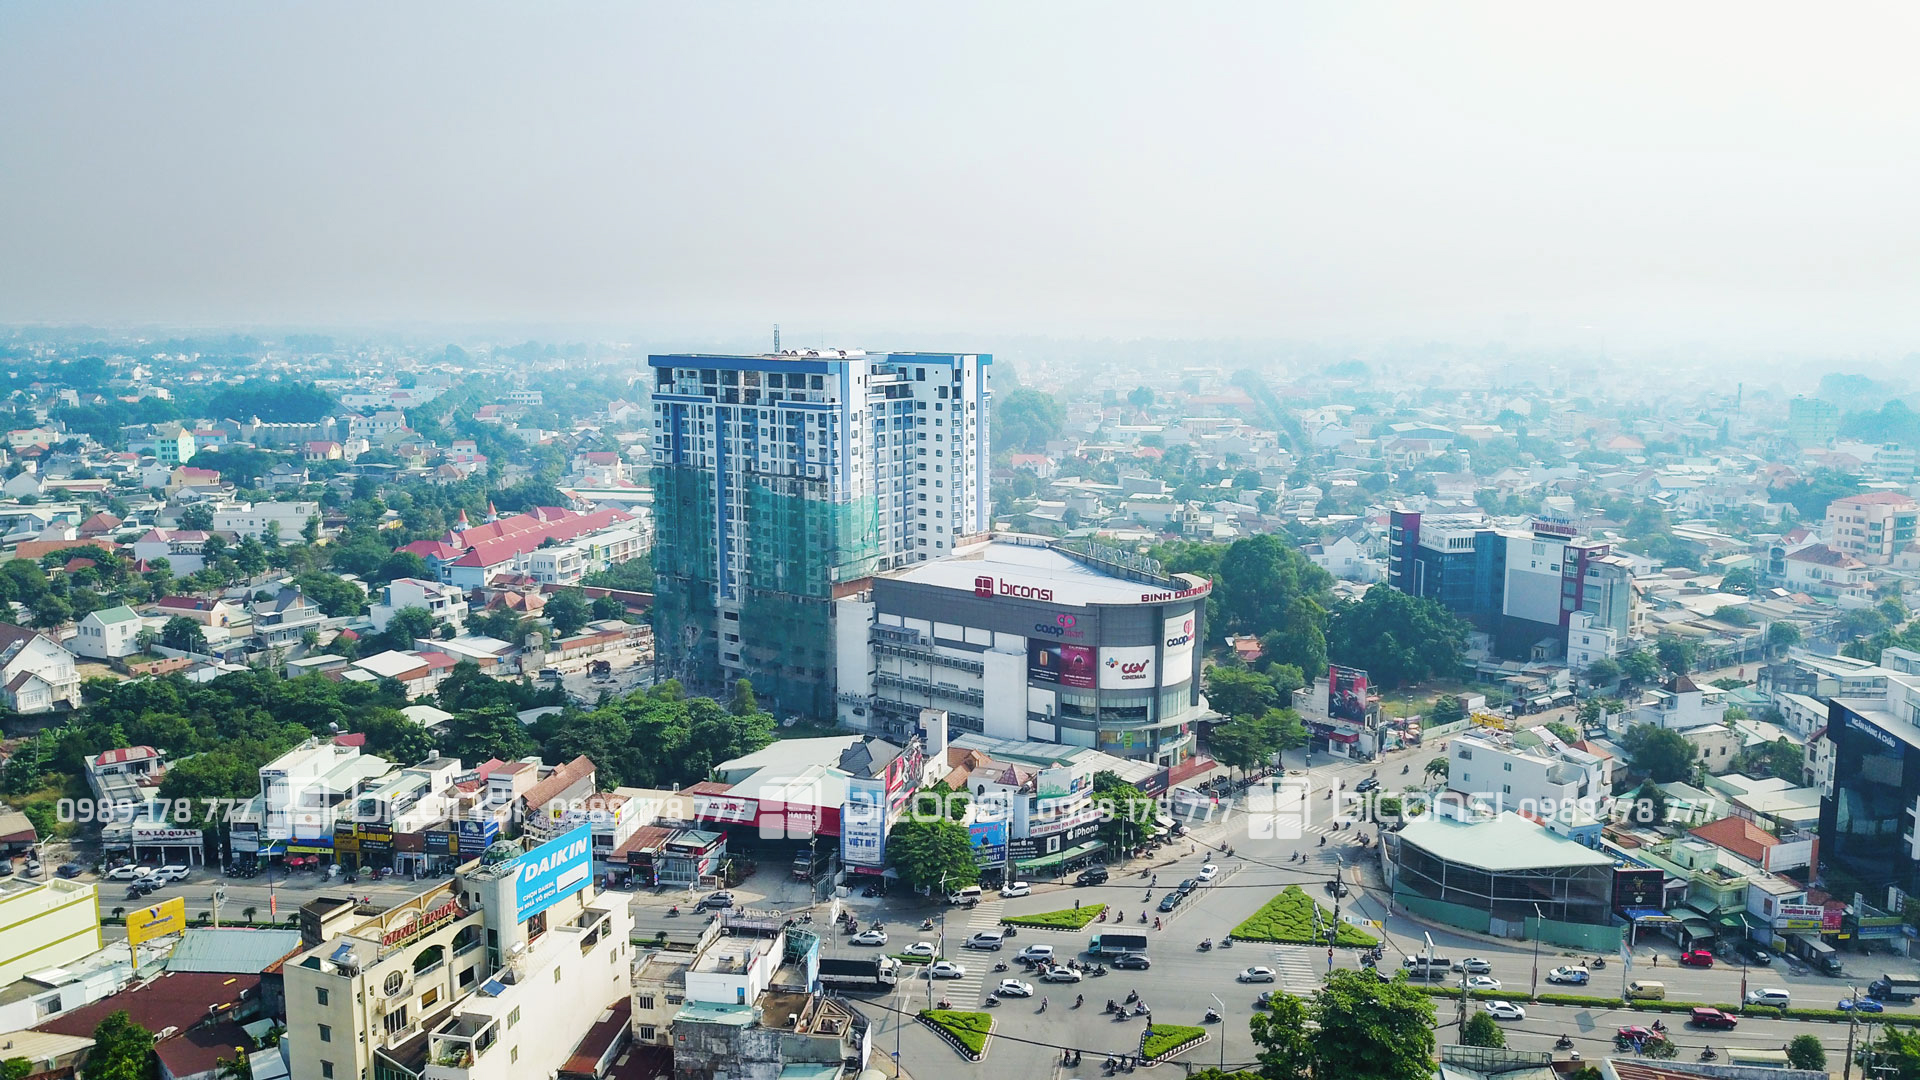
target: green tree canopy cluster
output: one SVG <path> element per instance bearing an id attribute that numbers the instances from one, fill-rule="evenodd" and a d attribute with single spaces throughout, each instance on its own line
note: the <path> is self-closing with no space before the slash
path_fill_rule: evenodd
<path id="1" fill-rule="evenodd" d="M 1432 1076 L 1435 1047 L 1435 1010 L 1432 999 L 1411 984 L 1403 973 L 1385 983 L 1368 971 L 1335 970 L 1309 1000 L 1278 992 L 1250 1020 L 1253 1040 L 1259 1048 L 1259 1075 L 1266 1080 L 1310 1080 L 1315 1077 L 1365 1077 L 1371 1080 L 1427 1080 Z"/>
<path id="2" fill-rule="evenodd" d="M 1395 687 L 1455 673 L 1466 644 L 1467 624 L 1436 601 L 1407 594 L 1383 585 L 1374 585 L 1357 601 L 1336 606 L 1330 614 L 1327 638 L 1329 655 L 1339 663 L 1365 669 L 1374 685 Z"/>

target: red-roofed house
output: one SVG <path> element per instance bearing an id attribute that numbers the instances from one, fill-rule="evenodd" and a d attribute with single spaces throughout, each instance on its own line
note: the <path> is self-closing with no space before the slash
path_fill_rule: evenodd
<path id="1" fill-rule="evenodd" d="M 1826 544 L 1813 544 L 1786 555 L 1786 584 L 1789 589 L 1813 594 L 1836 595 L 1841 594 L 1864 595 L 1870 592 L 1872 573 L 1865 563 Z"/>
<path id="2" fill-rule="evenodd" d="M 546 543 L 560 544 L 631 521 L 630 516 L 618 510 L 601 510 L 583 514 L 556 507 L 541 507 L 527 513 L 460 530 L 451 530 L 438 540 L 417 541 L 402 548 L 423 557 L 441 582 L 456 585 L 464 590 L 485 587 L 505 573 L 527 569 L 521 564 Z"/>
<path id="3" fill-rule="evenodd" d="M 1777 873 L 1809 866 L 1817 855 L 1817 839 L 1810 836 L 1796 840 L 1784 840 L 1745 818 L 1727 817 L 1690 830 L 1691 834 L 1750 862 Z"/>

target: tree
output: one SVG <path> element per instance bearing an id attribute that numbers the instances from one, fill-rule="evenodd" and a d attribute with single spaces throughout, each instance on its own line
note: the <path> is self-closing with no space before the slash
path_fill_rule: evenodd
<path id="1" fill-rule="evenodd" d="M 1272 683 L 1266 676 L 1252 670 L 1224 664 L 1215 664 L 1206 670 L 1203 682 L 1208 703 L 1221 714 L 1230 717 L 1259 716 L 1278 703 L 1279 695 Z"/>
<path id="2" fill-rule="evenodd" d="M 511 706 L 490 706 L 457 716 L 447 723 L 446 753 L 463 761 L 483 762 L 491 758 L 510 761 L 537 753 L 539 748 L 515 714 Z"/>
<path id="3" fill-rule="evenodd" d="M 1637 824 L 1654 825 L 1665 824 L 1668 817 L 1668 806 L 1666 796 L 1650 781 L 1643 783 L 1632 796 L 1632 808 L 1628 819 Z"/>
<path id="4" fill-rule="evenodd" d="M 1678 732 L 1652 724 L 1637 724 L 1627 730 L 1620 740 L 1627 753 L 1628 763 L 1634 773 L 1648 777 L 1656 783 L 1667 783 L 1686 779 L 1692 775 L 1696 753 L 1691 743 Z"/>
<path id="5" fill-rule="evenodd" d="M 198 655 L 207 655 L 209 647 L 203 630 L 197 622 L 184 616 L 175 616 L 168 619 L 160 632 L 159 643 L 166 648 Z"/>
<path id="6" fill-rule="evenodd" d="M 25 1080 L 37 1071 L 36 1067 L 33 1062 L 25 1058 L 15 1057 L 0 1061 L 0 1080 Z"/>
<path id="7" fill-rule="evenodd" d="M 1295 596 L 1287 605 L 1280 626 L 1261 637 L 1262 649 L 1266 660 L 1274 664 L 1290 665 L 1298 669 L 1303 676 L 1323 677 L 1327 667 L 1326 609 L 1312 596 Z"/>
<path id="8" fill-rule="evenodd" d="M 300 589 L 304 597 L 330 618 L 336 618 L 362 614 L 366 611 L 367 599 L 365 592 L 358 586 L 335 574 L 317 570 L 312 570 L 297 575 L 293 580 L 294 586 Z"/>
<path id="9" fill-rule="evenodd" d="M 1369 1080 L 1431 1080 L 1435 1048 L 1435 1010 L 1431 998 L 1413 987 L 1403 975 L 1382 983 L 1371 971 L 1341 970 L 1333 971 L 1314 998 L 1308 1017 L 1318 1026 L 1312 1038 L 1315 1077 L 1365 1077 Z"/>
<path id="10" fill-rule="evenodd" d="M 1791 647 L 1800 643 L 1803 635 L 1797 626 L 1789 622 L 1777 621 L 1769 625 L 1766 632 L 1766 639 L 1769 650 L 1776 656 L 1784 653 Z"/>
<path id="11" fill-rule="evenodd" d="M 1582 737 L 1580 732 L 1568 725 L 1557 721 L 1550 721 L 1543 725 L 1550 732 L 1561 741 L 1570 745 L 1581 741 Z"/>
<path id="12" fill-rule="evenodd" d="M 561 637 L 571 636 L 585 626 L 590 618 L 590 610 L 582 594 L 576 589 L 567 589 L 554 594 L 548 600 L 543 612 Z"/>
<path id="13" fill-rule="evenodd" d="M 596 620 L 624 620 L 627 614 L 626 605 L 616 598 L 610 595 L 596 598 L 591 602 L 590 609 L 592 618 Z"/>
<path id="14" fill-rule="evenodd" d="M 1498 1023 L 1486 1011 L 1476 1011 L 1461 1028 L 1460 1041 L 1462 1045 L 1478 1047 L 1497 1048 L 1504 1048 L 1506 1044 L 1504 1033 Z"/>
<path id="15" fill-rule="evenodd" d="M 1141 384 L 1127 394 L 1127 401 L 1136 409 L 1148 409 L 1155 403 L 1155 393 L 1149 388 Z"/>
<path id="16" fill-rule="evenodd" d="M 729 705 L 729 711 L 737 716 L 747 716 L 760 712 L 753 686 L 747 678 L 736 679 Z"/>
<path id="17" fill-rule="evenodd" d="M 1003 398 L 996 392 L 992 418 L 991 440 L 995 448 L 1017 453 L 1043 453 L 1047 443 L 1058 436 L 1065 422 L 1065 410 L 1059 401 L 1051 395 L 1039 390 L 1021 388 L 1008 391 Z"/>
<path id="18" fill-rule="evenodd" d="M 1095 773 L 1092 786 L 1093 803 L 1103 811 L 1097 828 L 1099 837 L 1111 852 L 1124 853 L 1159 831 L 1155 821 L 1157 805 L 1136 787 L 1120 778 L 1117 774 L 1104 770 Z"/>
<path id="19" fill-rule="evenodd" d="M 86 1072 L 88 1080 L 149 1080 L 155 1073 L 153 1051 L 154 1039 L 153 1034 L 134 1022 L 126 1010 L 118 1010 L 105 1017 L 96 1027 L 93 1034 L 94 1046 L 87 1057 Z"/>
<path id="20" fill-rule="evenodd" d="M 423 607 L 410 606 L 401 608 L 390 615 L 386 630 L 380 636 L 387 648 L 398 650 L 411 650 L 417 640 L 433 640 L 442 623 L 429 611 Z"/>
<path id="21" fill-rule="evenodd" d="M 1826 1053 L 1818 1036 L 1810 1033 L 1795 1036 L 1786 1047 L 1789 1066 L 1794 1069 L 1816 1071 L 1824 1071 L 1826 1067 Z"/>
<path id="22" fill-rule="evenodd" d="M 178 517 L 179 529 L 205 531 L 211 530 L 213 523 L 213 511 L 211 505 L 206 503 L 196 503 L 183 508 Z"/>
<path id="23" fill-rule="evenodd" d="M 1453 695 L 1442 695 L 1436 698 L 1429 712 L 1429 721 L 1431 726 L 1440 726 L 1463 720 L 1467 717 L 1467 710 L 1461 699 Z"/>
<path id="24" fill-rule="evenodd" d="M 1307 1005 L 1302 999 L 1284 992 L 1277 992 L 1270 998 L 1267 1006 L 1255 1012 L 1249 1021 L 1253 1040 L 1258 1047 L 1259 1075 L 1263 1080 L 1310 1080 L 1314 1058 L 1313 1037 L 1309 1027 Z"/>
<path id="25" fill-rule="evenodd" d="M 1221 613 L 1230 629 L 1261 636 L 1278 631 L 1290 638 L 1275 661 L 1294 664 L 1306 674 L 1324 670 L 1324 658 L 1317 665 L 1309 655 L 1312 635 L 1305 632 L 1308 626 L 1317 631 L 1323 617 L 1315 614 L 1318 604 L 1296 608 L 1295 599 L 1318 597 L 1330 593 L 1332 576 L 1314 564 L 1280 535 L 1262 534 L 1235 541 L 1220 558 L 1216 589 L 1221 595 Z M 1304 635 L 1305 641 L 1290 640 Z"/>
<path id="26" fill-rule="evenodd" d="M 978 883 L 978 868 L 967 828 L 959 823 L 944 819 L 926 820 L 909 817 L 891 827 L 887 845 L 887 860 L 910 887 L 923 891 L 940 888 L 950 891 Z"/>
<path id="27" fill-rule="evenodd" d="M 1450 766 L 1449 759 L 1442 757 L 1435 757 L 1428 761 L 1423 770 L 1429 779 L 1444 778 L 1450 776 Z"/>
<path id="28" fill-rule="evenodd" d="M 1729 571 L 1723 576 L 1720 586 L 1721 591 L 1747 595 L 1751 595 L 1758 587 L 1758 580 L 1752 569 L 1745 567 L 1738 567 Z"/>
<path id="29" fill-rule="evenodd" d="M 1623 671 L 1619 663 L 1609 657 L 1602 657 L 1588 665 L 1582 673 L 1583 678 L 1592 686 L 1605 686 L 1616 682 L 1623 676 Z"/>
<path id="30" fill-rule="evenodd" d="M 355 730 L 366 735 L 366 752 L 394 762 L 417 763 L 432 757 L 435 751 L 434 738 L 426 728 L 396 710 L 388 709 L 376 709 L 370 711 L 361 722 L 355 725 Z"/>
<path id="31" fill-rule="evenodd" d="M 1213 726 L 1206 743 L 1213 758 L 1230 769 L 1238 768 L 1244 773 L 1268 762 L 1276 748 L 1259 719 L 1254 717 L 1237 717 Z"/>
<path id="32" fill-rule="evenodd" d="M 1660 637 L 1657 642 L 1655 652 L 1662 667 L 1676 675 L 1685 675 L 1691 670 L 1697 655 L 1697 647 L 1692 641 L 1669 635 Z"/>
<path id="33" fill-rule="evenodd" d="M 1457 670 L 1466 642 L 1467 624 L 1436 601 L 1408 594 L 1384 585 L 1374 585 L 1356 602 L 1338 603 L 1329 614 L 1328 644 L 1330 654 L 1342 663 L 1366 669 L 1374 684 L 1392 687 L 1421 681 Z"/>
<path id="34" fill-rule="evenodd" d="M 1628 680 L 1635 683 L 1651 683 L 1658 680 L 1660 672 L 1660 661 L 1651 653 L 1644 649 L 1634 649 L 1622 655 L 1619 662 L 1622 671 Z"/>

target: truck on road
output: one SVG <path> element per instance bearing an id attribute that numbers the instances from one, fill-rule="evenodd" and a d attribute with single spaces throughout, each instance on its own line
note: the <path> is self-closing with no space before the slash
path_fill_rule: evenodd
<path id="1" fill-rule="evenodd" d="M 1107 933 L 1093 936 L 1086 951 L 1095 957 L 1134 954 L 1144 954 L 1148 947 L 1148 937 L 1143 934 L 1115 933 Z"/>
<path id="2" fill-rule="evenodd" d="M 1920 978 L 1896 975 L 1887 973 L 1869 983 L 1868 994 L 1872 997 L 1882 1001 L 1901 1002 L 1912 1001 L 1920 997 Z"/>
<path id="3" fill-rule="evenodd" d="M 865 990 L 886 991 L 897 985 L 900 961 L 887 956 L 871 959 L 843 959 L 823 958 L 819 959 L 819 980 L 823 987 L 844 990 Z"/>

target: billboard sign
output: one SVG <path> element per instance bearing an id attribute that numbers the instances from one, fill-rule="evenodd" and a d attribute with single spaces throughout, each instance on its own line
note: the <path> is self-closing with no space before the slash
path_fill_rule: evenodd
<path id="1" fill-rule="evenodd" d="M 1086 765 L 1070 764 L 1042 770 L 1038 775 L 1036 782 L 1036 798 L 1041 801 L 1068 798 L 1091 788 L 1092 769 Z"/>
<path id="2" fill-rule="evenodd" d="M 977 865 L 983 867 L 1004 865 L 1007 858 L 1007 824 L 1004 820 L 975 821 L 968 826 L 969 835 Z"/>
<path id="3" fill-rule="evenodd" d="M 1777 906 L 1773 927 L 1778 930 L 1800 931 L 1813 930 L 1830 932 L 1840 930 L 1844 909 L 1838 906 L 1829 909 L 1821 905 L 1784 903 Z"/>
<path id="4" fill-rule="evenodd" d="M 1198 632 L 1198 612 L 1166 618 L 1163 629 L 1162 648 L 1163 686 L 1180 685 L 1192 677 L 1192 659 Z"/>
<path id="5" fill-rule="evenodd" d="M 499 824 L 496 819 L 489 818 L 480 820 L 461 820 L 457 822 L 457 850 L 459 854 L 473 856 L 482 855 L 498 836 Z"/>
<path id="6" fill-rule="evenodd" d="M 1104 689 L 1148 689 L 1154 685 L 1153 664 L 1156 650 L 1151 646 L 1133 647 L 1109 647 L 1102 650 L 1099 668 L 1099 688 Z"/>
<path id="7" fill-rule="evenodd" d="M 887 782 L 885 778 L 849 777 L 847 798 L 842 817 L 842 861 L 849 866 L 884 867 L 886 834 L 890 811 Z"/>
<path id="8" fill-rule="evenodd" d="M 520 856 L 516 861 L 516 920 L 521 922 L 551 907 L 560 900 L 584 888 L 591 879 L 591 826 L 584 824 Z"/>
<path id="9" fill-rule="evenodd" d="M 1363 725 L 1367 718 L 1368 675 L 1367 671 L 1330 664 L 1328 680 L 1328 713 L 1332 717 Z"/>
<path id="10" fill-rule="evenodd" d="M 126 920 L 126 929 L 129 942 L 136 944 L 171 934 L 182 933 L 186 927 L 185 897 L 175 897 L 160 903 L 128 913 Z"/>
<path id="11" fill-rule="evenodd" d="M 1075 688 L 1090 689 L 1096 687 L 1097 650 L 1089 646 L 1068 645 L 1028 639 L 1028 674 L 1031 681 L 1057 684 Z"/>

